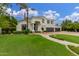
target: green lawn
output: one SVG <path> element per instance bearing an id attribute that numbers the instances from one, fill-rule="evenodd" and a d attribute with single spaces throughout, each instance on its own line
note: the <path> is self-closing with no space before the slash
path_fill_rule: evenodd
<path id="1" fill-rule="evenodd" d="M 68 51 L 65 47 L 66 46 L 61 45 L 58 43 L 53 42 L 46 39 L 38 35 L 31 35 L 33 34 L 29 35 L 31 34 L 27 35 L 22 34 L 18 35 L 20 34 L 14 35 L 16 34 L 12 35 L 0 35 L 0 55 L 7 55 L 12 56 L 10 55 L 19 56 L 47 56 L 45 55 L 50 56 L 67 56 L 74 55 Z"/>
<path id="2" fill-rule="evenodd" d="M 78 54 L 79 54 L 79 47 L 69 46 L 68 46 L 71 50 Z"/>
<path id="3" fill-rule="evenodd" d="M 56 38 L 62 40 L 71 41 L 69 42 L 79 43 L 79 36 L 68 35 L 64 34 L 54 34 L 56 35 L 52 35 L 51 37 Z"/>

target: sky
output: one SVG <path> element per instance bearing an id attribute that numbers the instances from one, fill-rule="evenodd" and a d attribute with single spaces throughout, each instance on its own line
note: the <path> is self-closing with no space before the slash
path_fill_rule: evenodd
<path id="1" fill-rule="evenodd" d="M 48 19 L 55 19 L 57 22 L 61 22 L 63 19 L 67 18 L 67 19 L 72 19 L 73 21 L 76 21 L 79 20 L 79 17 L 78 16 L 79 16 L 79 3 L 28 3 L 28 7 L 29 7 L 29 16 L 45 16 L 46 18 L 48 18 Z M 10 11 L 13 10 L 14 12 L 13 11 L 14 15 L 18 20 L 22 20 L 23 19 L 23 14 L 22 13 L 24 13 L 24 12 L 26 13 L 25 10 L 20 10 L 20 8 L 17 5 L 13 4 L 13 6 L 12 7 L 8 7 L 9 9 L 8 11 Z M 32 9 L 36 9 L 34 11 L 31 10 L 31 7 Z M 10 10 L 10 9 L 12 9 Z M 10 12 L 9 13 L 10 13 Z M 21 14 L 21 15 L 20 15 Z"/>
<path id="2" fill-rule="evenodd" d="M 63 16 L 70 14 L 75 10 L 73 9 L 77 6 L 79 6 L 79 4 L 73 4 L 69 3 L 71 4 L 65 3 L 50 3 L 44 4 L 38 3 L 40 4 L 36 3 L 36 4 L 31 3 L 33 4 L 28 4 L 29 7 L 34 8 L 39 11 L 42 12 L 49 10 L 57 11 L 57 12 L 61 14 L 61 17 L 65 17 Z"/>

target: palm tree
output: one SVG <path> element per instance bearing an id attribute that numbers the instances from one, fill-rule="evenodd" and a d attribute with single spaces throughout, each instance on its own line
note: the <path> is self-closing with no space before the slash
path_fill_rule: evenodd
<path id="1" fill-rule="evenodd" d="M 29 13 L 28 5 L 24 3 L 18 3 L 18 4 L 20 7 L 20 9 L 25 9 L 27 13 L 24 13 L 24 20 L 25 20 L 27 24 L 27 28 L 28 30 L 28 25 Z M 33 8 L 30 9 L 33 11 L 35 11 L 35 9 Z M 27 18 L 26 16 L 27 14 Z"/>
<path id="2" fill-rule="evenodd" d="M 18 4 L 20 7 L 20 9 L 24 9 L 28 12 L 26 13 L 28 14 L 24 13 L 24 19 L 27 23 L 27 30 L 28 28 L 28 17 L 29 15 L 28 8 L 27 4 L 23 3 L 18 3 Z M 27 18 L 26 16 L 27 14 Z"/>

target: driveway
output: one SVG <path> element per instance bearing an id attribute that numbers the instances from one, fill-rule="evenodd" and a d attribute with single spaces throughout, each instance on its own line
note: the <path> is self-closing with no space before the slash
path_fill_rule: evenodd
<path id="1" fill-rule="evenodd" d="M 79 36 L 79 32 L 70 32 L 63 31 L 59 32 L 44 32 L 43 34 L 47 35 L 58 34 L 65 34 L 72 35 Z"/>

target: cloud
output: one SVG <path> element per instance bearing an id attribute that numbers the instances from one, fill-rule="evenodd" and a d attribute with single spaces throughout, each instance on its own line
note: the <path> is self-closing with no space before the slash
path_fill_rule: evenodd
<path id="1" fill-rule="evenodd" d="M 9 14 L 11 14 L 11 10 L 12 12 L 11 8 L 7 8 L 6 12 Z"/>
<path id="2" fill-rule="evenodd" d="M 75 9 L 79 9 L 79 6 L 76 6 Z"/>
<path id="3" fill-rule="evenodd" d="M 14 11 L 13 10 L 12 16 L 18 16 L 18 12 Z"/>
<path id="4" fill-rule="evenodd" d="M 55 11 L 49 10 L 47 11 L 45 11 L 43 16 L 47 18 L 48 19 L 55 19 L 61 15 Z"/>
<path id="5" fill-rule="evenodd" d="M 75 9 L 75 11 L 69 15 L 67 15 L 62 19 L 66 20 L 64 19 L 72 20 L 74 22 L 75 21 L 79 21 L 79 6 L 77 6 L 73 9 Z"/>
<path id="6" fill-rule="evenodd" d="M 33 10 L 30 8 L 29 7 L 28 12 L 29 16 L 38 16 L 38 11 L 37 10 Z M 18 11 L 18 14 L 22 16 L 24 16 L 25 13 L 27 17 L 27 13 L 26 9 L 20 9 L 22 10 Z"/>
<path id="7" fill-rule="evenodd" d="M 52 13 L 56 13 L 56 11 L 49 10 L 44 12 L 46 13 L 44 14 Z"/>
<path id="8" fill-rule="evenodd" d="M 37 10 L 32 10 L 30 7 L 29 10 L 29 15 L 34 16 L 38 16 L 38 14 L 39 14 Z"/>
<path id="9" fill-rule="evenodd" d="M 12 16 L 16 16 L 14 17 L 20 16 L 24 16 L 25 13 L 27 17 L 27 13 L 26 9 L 22 9 L 18 11 L 12 10 L 11 8 L 7 8 L 6 12 Z M 32 10 L 30 7 L 28 10 L 29 16 L 38 16 L 38 11 L 36 10 Z"/>
<path id="10" fill-rule="evenodd" d="M 16 11 L 11 9 L 12 8 L 7 8 L 6 13 L 7 13 L 11 16 L 17 16 L 18 15 L 18 11 L 17 13 Z"/>
<path id="11" fill-rule="evenodd" d="M 17 16 L 25 16 L 23 15 L 27 13 L 26 10 L 27 9 L 22 9 L 16 12 L 17 14 Z"/>
<path id="12" fill-rule="evenodd" d="M 61 15 L 58 13 L 56 13 L 55 16 L 59 17 Z"/>
<path id="13" fill-rule="evenodd" d="M 64 17 L 63 20 L 67 20 L 65 19 L 72 20 L 74 22 L 75 21 L 79 21 L 79 13 L 77 12 L 73 12 L 73 13 Z"/>
<path id="14" fill-rule="evenodd" d="M 79 21 L 79 13 L 77 12 L 73 12 L 75 13 L 72 13 L 71 17 L 73 21 Z"/>
<path id="15" fill-rule="evenodd" d="M 69 16 L 65 16 L 64 19 L 72 20 L 71 19 L 70 14 Z"/>
<path id="16" fill-rule="evenodd" d="M 79 18 L 79 13 L 77 12 L 75 12 L 71 14 L 72 18 L 74 15 L 75 17 L 78 16 Z"/>

